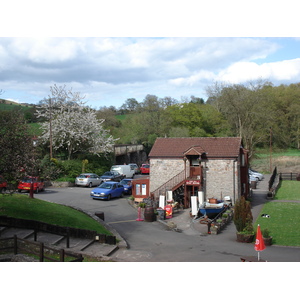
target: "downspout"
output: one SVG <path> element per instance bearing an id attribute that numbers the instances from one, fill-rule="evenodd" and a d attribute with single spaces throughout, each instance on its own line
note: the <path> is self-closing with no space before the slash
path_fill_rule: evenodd
<path id="1" fill-rule="evenodd" d="M 236 178 L 235 173 L 235 161 L 237 160 L 233 160 L 233 203 L 234 205 L 236 201 L 235 186 L 236 186 L 235 181 Z"/>

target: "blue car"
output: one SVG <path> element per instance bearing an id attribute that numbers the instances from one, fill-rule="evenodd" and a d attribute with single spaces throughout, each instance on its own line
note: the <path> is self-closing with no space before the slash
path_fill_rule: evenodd
<path id="1" fill-rule="evenodd" d="M 91 198 L 96 199 L 106 200 L 110 200 L 111 198 L 122 197 L 124 196 L 124 186 L 122 185 L 118 182 L 110 181 L 106 181 L 108 182 L 104 182 L 101 184 L 96 188 L 92 190 L 90 194 Z"/>
<path id="2" fill-rule="evenodd" d="M 131 195 L 132 193 L 132 179 L 124 179 L 119 183 L 122 184 L 124 187 L 124 193 Z"/>

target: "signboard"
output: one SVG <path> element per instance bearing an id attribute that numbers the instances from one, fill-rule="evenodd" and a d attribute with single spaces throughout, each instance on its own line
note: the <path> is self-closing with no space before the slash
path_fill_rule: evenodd
<path id="1" fill-rule="evenodd" d="M 166 205 L 165 208 L 166 214 L 166 218 L 172 218 L 172 206 L 170 205 Z"/>
<path id="2" fill-rule="evenodd" d="M 200 180 L 187 180 L 186 183 L 186 185 L 190 185 L 199 186 L 200 184 Z"/>
<path id="3" fill-rule="evenodd" d="M 146 191 L 146 184 L 142 184 L 142 195 L 146 195 L 147 194 Z"/>

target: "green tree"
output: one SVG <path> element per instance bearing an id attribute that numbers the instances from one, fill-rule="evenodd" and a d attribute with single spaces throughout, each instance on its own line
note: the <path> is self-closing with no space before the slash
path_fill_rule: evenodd
<path id="1" fill-rule="evenodd" d="M 269 104 L 272 108 L 273 114 L 273 122 L 272 126 L 273 138 L 273 143 L 279 147 L 291 147 L 300 148 L 300 83 L 296 84 L 286 85 L 282 85 L 273 88 L 273 101 Z"/>
<path id="2" fill-rule="evenodd" d="M 22 174 L 34 175 L 38 175 L 39 172 L 37 156 L 37 149 L 33 145 L 33 137 L 29 135 L 29 128 L 25 121 L 23 112 L 14 110 L 12 111 L 0 111 L 0 173 L 9 181 L 19 179 Z"/>
<path id="3" fill-rule="evenodd" d="M 139 102 L 134 98 L 128 98 L 125 102 L 120 108 L 119 110 L 123 112 L 121 113 L 127 113 L 136 112 L 140 106 Z"/>
<path id="4" fill-rule="evenodd" d="M 221 113 L 217 111 L 214 107 L 208 104 L 202 104 L 190 102 L 188 103 L 182 103 L 170 106 L 166 110 L 166 114 L 169 116 L 172 128 L 186 128 L 188 131 L 188 136 L 194 137 L 201 136 L 219 136 L 222 132 L 226 132 L 226 128 L 228 128 L 228 125 L 222 117 Z"/>
<path id="5" fill-rule="evenodd" d="M 265 141 L 272 123 L 273 115 L 269 103 L 272 99 L 268 88 L 272 85 L 268 82 L 263 82 L 259 81 L 254 83 L 250 82 L 248 85 L 238 84 L 229 85 L 221 84 L 217 84 L 207 89 L 208 95 L 211 97 L 209 103 L 213 105 L 224 117 L 229 123 L 233 135 L 241 137 L 243 141 L 245 148 L 249 150 L 249 155 L 250 159 L 253 154 L 254 149 L 257 144 Z"/>

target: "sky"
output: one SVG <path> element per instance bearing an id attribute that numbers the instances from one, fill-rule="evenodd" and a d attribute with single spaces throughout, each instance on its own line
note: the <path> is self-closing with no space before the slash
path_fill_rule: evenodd
<path id="1" fill-rule="evenodd" d="M 55 0 L 44 7 L 38 1 L 30 0 L 28 5 L 21 2 L 17 13 L 15 7 L 17 1 L 12 0 L 5 11 L 13 13 L 13 20 L 8 13 L 0 20 L 0 88 L 2 92 L 1 98 L 23 103 L 35 104 L 50 95 L 50 86 L 56 84 L 81 93 L 88 105 L 97 109 L 104 106 L 114 106 L 118 108 L 129 98 L 134 98 L 141 103 L 148 94 L 161 98 L 170 97 L 180 100 L 193 96 L 207 99 L 206 88 L 217 82 L 228 83 L 245 83 L 262 79 L 271 81 L 274 85 L 296 83 L 300 82 L 300 39 L 295 31 L 283 30 L 283 24 L 288 25 L 293 18 L 293 10 L 289 10 L 290 14 L 287 20 L 282 17 L 284 10 L 280 7 L 273 11 L 271 22 L 256 8 L 249 8 L 247 14 L 233 12 L 220 16 L 223 9 L 222 5 L 216 11 L 213 0 L 205 9 L 189 6 L 197 1 L 186 0 L 184 7 L 181 1 L 165 1 L 173 6 L 154 6 L 160 1 L 153 1 L 145 7 L 140 6 L 140 1 L 127 1 L 127 6 L 121 1 L 115 1 L 103 10 L 95 8 L 93 1 L 63 1 L 63 3 L 78 3 L 72 12 L 68 5 L 62 7 Z M 214 9 L 213 17 L 203 12 Z M 134 4 L 139 13 L 134 13 L 130 4 Z M 27 10 L 31 3 L 35 10 Z M 241 19 L 245 21 L 246 26 L 240 23 Z M 228 1 L 226 6 L 236 1 Z M 220 21 L 215 25 L 214 18 Z M 42 14 L 36 13 L 38 8 Z M 86 3 L 85 7 L 79 4 Z"/>

